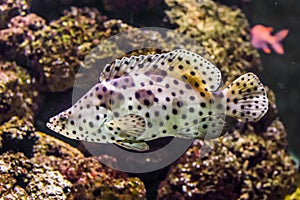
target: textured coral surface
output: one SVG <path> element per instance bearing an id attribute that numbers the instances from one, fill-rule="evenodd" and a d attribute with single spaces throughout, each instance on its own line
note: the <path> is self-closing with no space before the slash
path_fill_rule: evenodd
<path id="1" fill-rule="evenodd" d="M 102 199 L 144 199 L 145 195 L 145 191 L 144 184 L 138 178 L 130 177 L 124 173 L 119 173 L 114 170 L 104 167 L 95 157 L 85 158 L 80 151 L 64 142 L 40 132 L 36 132 L 31 123 L 27 123 L 23 120 L 14 117 L 0 127 L 0 139 L 1 143 L 0 150 L 0 188 L 0 196 L 6 199 Z"/>
<path id="2" fill-rule="evenodd" d="M 17 116 L 21 118 L 25 118 L 33 122 L 33 117 L 34 113 L 37 109 L 38 99 L 38 92 L 32 85 L 34 81 L 30 76 L 26 69 L 19 66 L 17 66 L 15 62 L 0 61 L 0 124 L 8 120 L 12 117 Z"/>

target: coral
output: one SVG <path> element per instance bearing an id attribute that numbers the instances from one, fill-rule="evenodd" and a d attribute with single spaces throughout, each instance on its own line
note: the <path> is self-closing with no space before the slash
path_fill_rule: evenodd
<path id="1" fill-rule="evenodd" d="M 0 172 L 1 176 L 10 178 L 2 180 L 1 185 L 5 187 L 5 189 L 1 191 L 1 196 L 5 199 L 11 198 L 20 199 L 28 198 L 31 199 L 55 199 L 59 200 L 66 199 L 71 190 L 70 189 L 72 185 L 69 181 L 64 179 L 60 172 L 55 171 L 51 168 L 42 166 L 42 163 L 33 163 L 22 153 L 18 153 L 14 154 L 10 153 L 5 153 L 0 156 Z"/>
<path id="2" fill-rule="evenodd" d="M 295 165 L 285 149 L 287 145 L 285 131 L 280 121 L 276 120 L 262 135 L 258 135 L 254 132 L 249 130 L 247 133 L 241 133 L 237 131 L 230 135 L 225 136 L 216 142 L 210 141 L 196 141 L 194 145 L 180 159 L 177 163 L 172 166 L 166 179 L 161 185 L 158 194 L 158 199 L 281 199 L 295 189 L 295 179 L 297 172 Z M 206 144 L 210 149 L 209 153 L 204 153 L 204 157 L 200 157 L 201 149 Z"/>
<path id="3" fill-rule="evenodd" d="M 34 135 L 34 128 L 31 122 L 24 120 L 22 120 L 17 117 L 12 117 L 9 121 L 0 126 L 0 152 L 2 153 L 8 151 L 21 152 L 25 154 L 27 156 L 32 156 L 32 146 L 35 142 L 38 139 L 36 135 Z"/>
<path id="4" fill-rule="evenodd" d="M 26 31 L 30 31 L 32 33 L 28 33 L 28 35 L 33 35 L 32 31 L 38 30 L 43 28 L 47 22 L 42 18 L 33 13 L 31 13 L 25 16 L 17 16 L 11 19 L 8 25 L 9 25 L 9 27 L 17 28 L 21 29 L 25 28 Z"/>
<path id="5" fill-rule="evenodd" d="M 35 133 L 39 138 L 36 142 L 33 148 L 33 152 L 35 157 L 39 157 L 45 155 L 58 157 L 55 159 L 61 160 L 68 159 L 66 160 L 73 159 L 79 157 L 83 157 L 83 155 L 79 150 L 60 140 L 41 132 L 35 132 Z"/>
<path id="6" fill-rule="evenodd" d="M 146 191 L 143 183 L 139 179 L 134 177 L 130 177 L 125 173 L 119 172 L 114 170 L 110 168 L 105 167 L 94 157 L 90 157 L 86 158 L 82 157 L 77 157 L 66 159 L 62 159 L 56 158 L 52 156 L 41 156 L 31 159 L 38 163 L 42 162 L 42 163 L 48 167 L 53 168 L 59 172 L 64 175 L 65 179 L 69 180 L 73 185 L 71 189 L 70 199 L 109 199 L 113 198 L 120 199 L 144 199 Z"/>
<path id="7" fill-rule="evenodd" d="M 19 15 L 25 15 L 29 12 L 30 4 L 30 0 L 1 0 L 0 3 L 0 29 L 5 28 L 8 23 L 10 20 L 12 18 Z"/>
<path id="8" fill-rule="evenodd" d="M 227 79 L 230 83 L 238 76 L 248 71 L 256 72 L 261 69 L 261 66 L 258 52 L 250 45 L 249 26 L 244 14 L 239 9 L 233 9 L 224 5 L 220 5 L 210 0 L 204 0 L 200 1 L 192 0 L 165 0 L 165 2 L 169 7 L 166 12 L 169 22 L 178 26 L 176 30 L 192 38 L 202 46 L 203 46 L 210 56 L 207 58 L 214 62 L 219 67 L 222 72 L 223 79 Z"/>
<path id="9" fill-rule="evenodd" d="M 119 177 L 115 177 L 110 174 L 109 171 L 105 170 L 98 160 L 93 157 L 88 158 L 81 158 L 74 160 L 70 162 L 63 162 L 58 166 L 61 172 L 74 184 L 72 193 L 70 198 L 73 199 L 135 199 L 145 199 L 145 189 L 143 183 L 137 178 L 128 178 L 126 174 L 119 173 Z"/>
<path id="10" fill-rule="evenodd" d="M 36 79 L 39 89 L 53 92 L 64 91 L 72 87 L 74 83 L 75 75 L 85 57 L 90 51 L 93 48 L 100 43 L 100 41 L 110 36 L 115 33 L 126 29 L 126 25 L 106 27 L 104 25 L 106 18 L 101 16 L 99 12 L 95 9 L 87 8 L 76 8 L 74 7 L 70 10 L 65 12 L 63 16 L 57 20 L 53 21 L 47 26 L 44 20 L 39 16 L 32 14 L 23 17 L 19 16 L 11 20 L 9 29 L 0 30 L 0 47 L 5 50 L 0 53 L 2 58 L 16 60 L 17 63 L 27 67 Z"/>
<path id="11" fill-rule="evenodd" d="M 296 200 L 300 199 L 300 188 L 298 185 L 298 187 L 292 194 L 288 195 L 283 199 L 285 200 Z"/>
<path id="12" fill-rule="evenodd" d="M 0 152 L 8 152 L 6 151 L 20 152 L 24 153 L 24 155 L 30 158 L 33 157 L 39 157 L 45 155 L 50 156 L 54 156 L 60 159 L 69 159 L 79 157 L 83 157 L 83 155 L 80 151 L 66 143 L 60 140 L 45 134 L 41 132 L 37 132 L 31 122 L 21 119 L 17 117 L 12 117 L 9 121 L 0 126 Z"/>
<path id="13" fill-rule="evenodd" d="M 56 171 L 51 168 L 42 166 L 44 167 L 36 167 L 32 169 L 30 178 L 31 178 L 26 187 L 26 191 L 30 191 L 30 197 L 33 199 L 55 199 L 60 200 L 67 199 L 68 195 L 71 191 L 72 184 L 67 180 L 65 178 L 59 171 Z"/>
<path id="14" fill-rule="evenodd" d="M 67 144 L 57 139 L 35 131 L 33 126 L 30 122 L 18 119 L 17 117 L 13 117 L 12 119 L 0 126 L 0 153 L 0 177 L 9 177 L 8 179 L 1 178 L 0 183 L 3 189 L 1 192 L 0 196 L 6 199 L 10 198 L 15 199 L 66 199 L 71 190 L 72 184 L 57 170 L 43 163 L 52 160 L 60 160 L 64 158 L 73 158 L 78 155 L 83 156 L 79 151 Z M 34 159 L 43 155 L 45 156 L 43 160 Z M 61 151 L 65 154 L 60 155 Z M 67 154 L 70 156 L 65 156 Z M 58 157 L 51 156 L 53 155 Z"/>
<path id="15" fill-rule="evenodd" d="M 53 199 L 92 199 L 92 197 L 104 199 L 106 198 L 133 199 L 145 199 L 145 189 L 143 183 L 137 178 L 129 178 L 127 174 L 117 172 L 111 169 L 103 167 L 97 159 L 93 158 L 84 158 L 83 154 L 77 149 L 62 141 L 40 132 L 35 131 L 33 126 L 30 122 L 18 119 L 17 117 L 13 117 L 12 119 L 0 126 L 0 187 L 4 189 L 0 191 L 0 195 L 7 198 L 12 198 Z"/>
<path id="16" fill-rule="evenodd" d="M 13 116 L 18 116 L 19 118 L 23 118 L 29 120 L 33 123 L 33 118 L 34 114 L 37 109 L 39 101 L 38 100 L 38 93 L 32 85 L 35 79 L 32 79 L 27 71 L 19 66 L 17 66 L 15 62 L 8 62 L 0 61 L 0 124 L 8 120 Z"/>

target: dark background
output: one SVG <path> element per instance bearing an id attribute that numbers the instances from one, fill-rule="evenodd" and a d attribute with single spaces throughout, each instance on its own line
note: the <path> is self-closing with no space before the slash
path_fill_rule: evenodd
<path id="1" fill-rule="evenodd" d="M 263 68 L 263 72 L 259 74 L 262 82 L 271 88 L 275 92 L 279 111 L 279 115 L 285 126 L 287 131 L 288 140 L 290 145 L 290 150 L 299 157 L 300 155 L 300 136 L 298 124 L 300 126 L 300 57 L 299 53 L 300 45 L 300 0 L 252 0 L 248 3 L 241 6 L 248 19 L 251 25 L 260 24 L 273 27 L 275 32 L 282 29 L 289 29 L 289 34 L 287 38 L 283 40 L 282 44 L 284 45 L 285 53 L 284 55 L 279 55 L 273 52 L 272 54 L 266 54 L 262 51 L 260 51 Z"/>

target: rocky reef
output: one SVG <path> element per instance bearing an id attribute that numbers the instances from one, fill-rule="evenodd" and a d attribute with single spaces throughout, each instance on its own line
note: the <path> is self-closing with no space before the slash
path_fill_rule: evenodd
<path id="1" fill-rule="evenodd" d="M 286 137 L 282 123 L 277 119 L 268 127 L 266 131 L 257 136 L 253 128 L 242 132 L 237 131 L 215 142 L 207 141 L 195 141 L 193 147 L 189 149 L 179 161 L 171 167 L 166 180 L 162 183 L 158 192 L 158 199 L 241 199 L 283 199 L 286 195 L 291 193 L 295 188 L 297 170 L 293 161 L 286 151 Z M 210 149 L 209 153 L 205 153 L 203 157 L 201 156 L 201 150 L 204 145 Z"/>
<path id="2" fill-rule="evenodd" d="M 102 7 L 87 1 L 87 5 L 96 5 L 92 8 L 69 7 L 76 4 L 72 1 L 60 1 L 59 5 L 67 9 L 63 12 L 52 15 L 58 17 L 50 21 L 39 15 L 37 1 L 0 1 L 0 148 L 0 196 L 7 199 L 145 199 L 147 190 L 149 199 L 285 199 L 297 199 L 299 174 L 294 162 L 288 152 L 285 128 L 279 119 L 274 93 L 266 87 L 270 104 L 268 114 L 257 123 L 244 123 L 228 118 L 227 134 L 220 139 L 209 141 L 196 140 L 183 156 L 170 166 L 167 173 L 149 179 L 156 182 L 147 183 L 147 175 L 141 175 L 145 184 L 135 175 L 129 175 L 104 166 L 94 157 L 87 157 L 81 152 L 67 143 L 36 130 L 37 111 L 47 113 L 47 108 L 42 107 L 45 93 L 65 92 L 74 86 L 75 76 L 80 80 L 88 80 L 83 74 L 76 74 L 80 67 L 88 69 L 102 60 L 110 60 L 123 51 L 124 43 L 110 43 L 103 49 L 94 48 L 107 38 L 123 31 L 134 30 L 139 24 L 129 25 L 118 19 L 110 19 L 102 14 L 103 9 L 116 10 L 127 4 L 115 4 L 105 1 Z M 173 30 L 164 35 L 158 32 L 150 35 L 151 40 L 144 40 L 139 35 L 147 36 L 147 32 L 129 32 L 123 40 L 133 49 L 139 43 L 144 43 L 151 48 L 134 50 L 129 54 L 151 53 L 170 50 L 185 42 L 187 49 L 199 53 L 216 64 L 222 72 L 225 85 L 244 73 L 250 71 L 256 73 L 262 70 L 259 54 L 250 44 L 249 25 L 241 10 L 228 7 L 210 0 L 167 0 L 163 1 L 141 1 L 152 8 L 163 3 L 165 10 L 165 17 L 158 20 L 157 24 L 161 25 L 164 20 L 165 27 L 173 27 Z M 195 46 L 183 37 L 177 37 L 181 33 L 200 45 Z M 128 1 L 135 11 L 139 9 L 138 5 Z M 55 5 L 59 1 L 50 2 L 43 0 L 39 1 Z M 90 78 L 97 78 L 98 73 L 92 73 Z M 150 187 L 161 183 L 158 189 Z M 210 150 L 205 153 L 202 147 Z M 31 7 L 37 12 L 31 13 Z M 80 88 L 87 85 L 75 85 Z M 162 174 L 168 169 L 161 169 Z M 160 49 L 154 46 L 159 44 Z M 89 54 L 93 48 L 93 54 Z"/>
<path id="3" fill-rule="evenodd" d="M 300 188 L 299 187 L 294 191 L 295 192 L 291 194 L 286 196 L 284 200 L 296 200 L 300 198 Z"/>
<path id="4" fill-rule="evenodd" d="M 17 16 L 11 19 L 9 24 L 9 28 L 0 31 L 0 45 L 1 49 L 0 56 L 4 60 L 15 60 L 18 64 L 27 68 L 36 80 L 38 86 L 40 90 L 45 91 L 57 92 L 64 91 L 72 87 L 74 84 L 75 75 L 84 59 L 85 56 L 104 39 L 115 33 L 126 29 L 126 26 L 120 26 L 106 27 L 104 24 L 106 18 L 101 15 L 98 10 L 91 8 L 84 8 L 80 9 L 73 7 L 65 12 L 63 17 L 53 21 L 48 26 L 43 18 L 35 14 L 31 14 L 24 16 Z"/>
<path id="5" fill-rule="evenodd" d="M 7 25 L 11 18 L 15 17 L 16 16 L 23 16 L 29 13 L 30 5 L 30 1 L 24 0 L 1 0 L 0 5 L 0 29 L 7 27 Z"/>
<path id="6" fill-rule="evenodd" d="M 0 61 L 0 124 L 8 120 L 13 116 L 17 116 L 21 118 L 25 118 L 33 123 L 34 118 L 34 114 L 42 97 L 42 96 L 38 97 L 38 91 L 32 86 L 34 83 L 34 79 L 32 79 L 27 70 L 19 66 L 14 62 L 4 61 Z"/>
<path id="7" fill-rule="evenodd" d="M 221 5 L 209 0 L 195 1 L 197 0 L 165 0 L 168 7 L 166 12 L 168 21 L 177 26 L 176 30 L 194 39 L 200 46 L 204 47 L 209 55 L 208 59 L 212 61 L 219 67 L 222 72 L 223 79 L 232 82 L 236 77 L 250 70 L 251 71 L 256 72 L 261 69 L 261 66 L 258 52 L 250 45 L 249 25 L 243 13 L 238 9 L 233 9 L 229 7 Z"/>
<path id="8" fill-rule="evenodd" d="M 126 174 L 104 167 L 97 159 L 92 157 L 86 158 L 80 151 L 64 142 L 43 133 L 35 131 L 31 124 L 14 117 L 0 127 L 0 139 L 1 143 L 0 150 L 0 188 L 1 186 L 0 196 L 5 199 L 129 199 L 144 199 L 145 195 L 145 189 L 143 183 L 138 178 L 130 177 Z"/>

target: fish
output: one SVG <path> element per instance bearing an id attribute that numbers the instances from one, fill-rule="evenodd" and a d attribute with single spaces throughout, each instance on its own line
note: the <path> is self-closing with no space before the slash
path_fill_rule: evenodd
<path id="1" fill-rule="evenodd" d="M 284 54 L 284 49 L 281 43 L 282 40 L 288 36 L 289 31 L 288 29 L 284 29 L 279 31 L 275 34 L 271 36 L 271 32 L 273 32 L 273 28 L 272 27 L 268 27 L 258 24 L 251 28 L 250 32 L 251 36 L 251 42 L 252 46 L 258 49 L 262 49 L 265 53 L 269 54 L 271 53 L 271 49 L 269 48 L 269 44 L 275 52 L 279 54 Z"/>
<path id="2" fill-rule="evenodd" d="M 165 137 L 174 137 L 186 139 L 192 139 L 217 138 L 225 122 L 224 117 L 228 115 L 244 122 L 257 121 L 263 117 L 268 109 L 268 99 L 263 85 L 255 74 L 251 72 L 242 75 L 222 90 L 218 90 L 221 82 L 221 71 L 209 61 L 197 54 L 183 49 L 177 49 L 166 53 L 133 56 L 116 59 L 111 63 L 106 65 L 96 84 L 71 107 L 50 118 L 46 125 L 50 129 L 71 139 L 100 143 L 110 143 L 118 145 L 126 149 L 136 151 L 147 151 L 150 147 L 146 142 Z"/>

